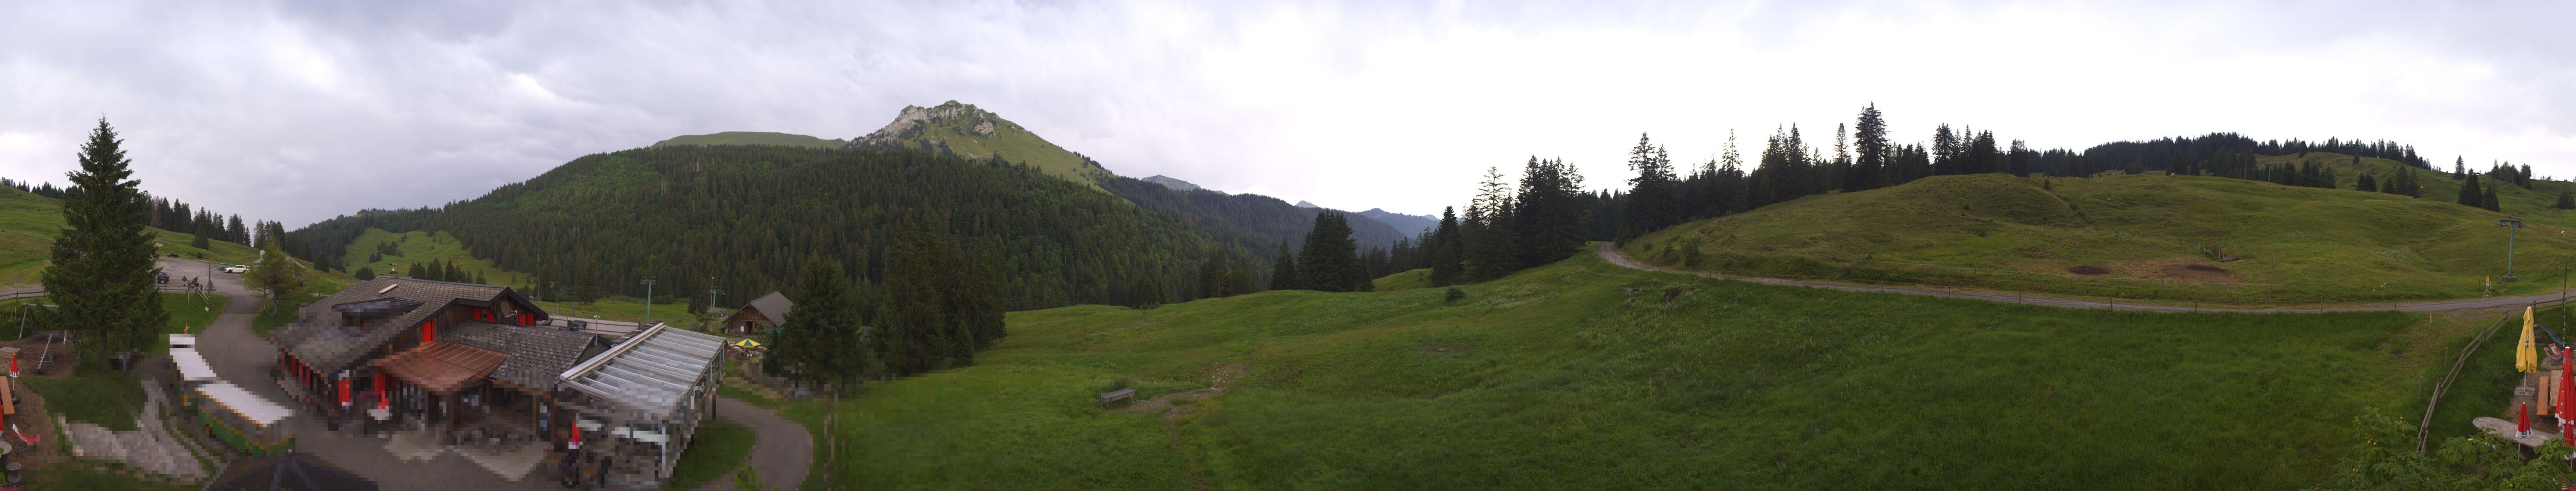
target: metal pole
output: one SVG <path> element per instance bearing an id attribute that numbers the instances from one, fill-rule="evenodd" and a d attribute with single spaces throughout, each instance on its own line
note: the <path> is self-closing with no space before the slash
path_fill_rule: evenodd
<path id="1" fill-rule="evenodd" d="M 649 326 L 652 324 L 650 311 L 653 300 L 652 287 L 656 282 L 653 276 L 647 275 L 642 279 L 642 284 L 647 286 L 648 291 L 645 299 L 645 310 L 644 325 Z"/>

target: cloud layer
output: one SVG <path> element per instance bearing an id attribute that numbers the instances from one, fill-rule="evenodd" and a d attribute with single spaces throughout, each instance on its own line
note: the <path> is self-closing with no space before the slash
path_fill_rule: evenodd
<path id="1" fill-rule="evenodd" d="M 2542 174 L 2568 176 L 2576 159 L 2576 45 L 2551 38 L 2552 23 L 2576 13 L 2564 4 L 2154 3 L 2124 6 L 2042 3 L 1497 4 L 1492 2 L 1208 4 L 1005 2 L 503 2 L 421 5 L 356 2 L 157 3 L 36 1 L 0 5 L 0 177 L 59 181 L 91 120 L 105 115 L 125 134 L 147 190 L 227 212 L 297 225 L 364 208 L 417 207 L 470 198 L 585 154 L 637 147 L 676 135 L 746 129 L 849 139 L 884 125 L 900 107 L 960 100 L 992 110 L 1128 176 L 1166 174 L 1224 190 L 1261 193 L 1345 208 L 1427 213 L 1461 202 L 1485 166 L 1513 167 L 1531 155 L 1567 157 L 1598 187 L 1623 181 L 1622 151 L 1646 131 L 1690 161 L 1718 152 L 1731 128 L 1748 144 L 1789 122 L 1821 135 L 1872 101 L 1888 112 L 1898 140 L 1923 140 L 1934 123 L 1970 124 L 2044 148 L 2225 130 L 2262 138 L 2382 137 L 2412 143 L 2429 156 L 2532 163 Z"/>

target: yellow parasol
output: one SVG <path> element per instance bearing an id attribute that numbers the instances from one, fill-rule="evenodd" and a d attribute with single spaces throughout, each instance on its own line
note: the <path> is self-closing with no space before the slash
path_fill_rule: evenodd
<path id="1" fill-rule="evenodd" d="M 2516 350 L 2516 366 L 2519 371 L 2528 373 L 2537 370 L 2539 363 L 2539 358 L 2536 351 L 2534 335 L 2534 323 L 2532 309 L 2527 306 L 2521 335 Z"/>

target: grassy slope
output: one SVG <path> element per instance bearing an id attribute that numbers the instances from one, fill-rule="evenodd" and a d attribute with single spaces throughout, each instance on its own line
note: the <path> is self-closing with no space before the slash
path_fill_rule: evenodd
<path id="1" fill-rule="evenodd" d="M 2287 186 L 2225 178 L 2145 175 L 2039 180 L 1993 174 L 1935 177 L 1887 189 L 1813 196 L 1738 215 L 1680 225 L 1633 240 L 1621 250 L 1632 257 L 1673 267 L 1784 276 L 1819 276 L 2132 298 L 2296 302 L 2475 297 L 2486 277 L 2503 273 L 2507 237 L 2493 222 L 2507 216 L 2429 198 Z M 2523 281 L 2506 285 L 2510 293 L 2554 290 L 2567 269 L 2576 266 L 2576 241 L 2550 220 L 2536 220 L 2516 238 L 2515 266 Z M 2216 245 L 2244 260 L 2221 264 L 2201 255 L 2201 247 Z M 2080 275 L 2069 271 L 2081 267 L 2101 268 L 2110 274 Z M 2219 274 L 2187 270 L 2193 265 L 2226 269 Z"/>
<path id="2" fill-rule="evenodd" d="M 686 135 L 657 142 L 652 146 L 687 145 L 766 145 L 817 148 L 841 148 L 847 144 L 845 140 L 826 139 L 803 135 L 769 132 L 722 132 L 713 134 L 695 135 Z"/>
<path id="3" fill-rule="evenodd" d="M 460 241 L 445 233 L 431 234 L 420 230 L 400 234 L 377 229 L 370 229 L 350 245 L 345 256 L 352 260 L 345 271 L 355 271 L 362 267 L 373 268 L 379 275 L 395 270 L 398 265 L 405 267 L 433 261 L 450 261 L 469 274 L 483 274 L 486 281 L 526 291 L 532 280 L 531 275 L 499 269 L 490 260 L 473 257 Z M 644 304 L 640 298 L 611 295 L 595 302 L 579 303 L 540 301 L 538 306 L 553 314 L 627 321 L 640 321 L 644 319 Z M 686 303 L 655 304 L 653 320 L 668 322 L 686 311 Z M 373 262 L 366 261 L 381 243 L 400 240 L 396 248 L 399 253 Z"/>
<path id="4" fill-rule="evenodd" d="M 106 369 L 103 364 L 80 367 L 74 376 L 57 378 L 27 377 L 21 379 L 33 390 L 46 397 L 48 409 L 73 421 L 88 422 L 124 432 L 135 429 L 135 417 L 146 398 L 133 375 Z M 203 302 L 190 295 L 164 293 L 163 308 L 171 314 L 162 334 L 182 332 L 183 328 L 202 330 L 222 311 L 226 303 L 226 297 L 214 296 Z M 16 313 L 16 306 L 30 302 L 45 303 L 44 297 L 0 303 L 0 311 Z M 151 354 L 162 354 L 169 347 L 157 333 L 149 345 Z"/>
<path id="5" fill-rule="evenodd" d="M 1465 288 L 1468 299 L 1444 305 L 1440 288 L 1340 294 L 1276 291 L 1137 310 L 1080 306 L 1010 314 L 1011 337 L 979 358 L 982 365 L 890 383 L 844 402 L 837 432 L 843 458 L 815 465 L 838 483 L 890 488 L 1178 488 L 1201 478 L 1220 489 L 1751 488 L 2288 488 L 2319 483 L 2352 436 L 2345 424 L 2365 406 L 2395 409 L 2431 358 L 2418 349 L 2424 317 L 2404 314 L 2132 314 L 1765 286 L 1626 270 L 1586 256 Z M 1249 375 L 1167 432 L 1160 414 L 1096 410 L 1090 398 L 1114 379 L 1133 378 L 1145 398 L 1204 386 L 1203 368 L 1239 363 Z M 823 402 L 791 403 L 785 414 L 815 429 L 830 410 Z M 1673 306 L 1623 290 L 1662 291 L 1670 285 L 1689 289 Z"/>
<path id="6" fill-rule="evenodd" d="M 741 466 L 755 441 L 756 435 L 747 427 L 727 419 L 708 419 L 696 432 L 692 443 L 682 454 L 671 475 L 663 484 L 662 489 L 687 490 L 696 489 Z"/>
<path id="7" fill-rule="evenodd" d="M 40 282 L 40 274 L 50 256 L 49 247 L 64 226 L 59 201 L 12 188 L 0 187 L 0 285 L 32 285 Z M 186 256 L 226 262 L 248 262 L 257 253 L 245 245 L 219 241 L 211 241 L 212 250 L 189 247 L 193 235 L 157 229 L 149 229 L 158 236 L 159 254 L 177 253 Z"/>
<path id="8" fill-rule="evenodd" d="M 1008 160 L 1026 165 L 1056 176 L 1098 187 L 1094 182 L 1095 176 L 1109 174 L 1108 170 L 1086 162 L 1081 156 L 1047 141 L 1042 137 L 996 115 L 965 105 L 970 111 L 995 121 L 996 130 L 989 136 L 975 134 L 973 130 L 978 120 L 975 115 L 960 116 L 926 122 L 923 130 L 915 137 L 902 139 L 902 143 L 916 146 L 923 142 L 945 142 L 949 149 L 961 156 L 972 158 L 988 158 L 998 153 Z"/>
<path id="9" fill-rule="evenodd" d="M 1422 268 L 1390 274 L 1373 280 L 1373 291 L 1383 292 L 1419 288 L 1428 288 L 1432 286 L 1429 268 Z"/>

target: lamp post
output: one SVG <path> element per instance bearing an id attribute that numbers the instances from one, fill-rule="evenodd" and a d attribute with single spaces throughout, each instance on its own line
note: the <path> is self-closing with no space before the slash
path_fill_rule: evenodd
<path id="1" fill-rule="evenodd" d="M 719 296 L 726 291 L 716 287 L 715 277 L 711 275 L 707 278 L 710 286 L 710 299 L 707 307 L 711 310 L 717 308 Z M 703 313 L 692 312 L 693 315 L 702 315 Z"/>
<path id="2" fill-rule="evenodd" d="M 652 287 L 656 282 L 653 276 L 648 275 L 643 277 L 641 284 L 647 287 L 647 296 L 644 300 L 645 308 L 644 326 L 649 326 L 652 324 L 650 312 L 650 307 L 653 301 L 652 294 Z"/>
<path id="3" fill-rule="evenodd" d="M 2508 254 L 2507 269 L 2503 278 L 2510 280 L 2515 278 L 2512 272 L 2512 265 L 2515 229 L 2521 228 L 2522 222 L 2516 219 L 2501 219 L 2497 221 L 2497 225 L 2508 229 Z"/>

